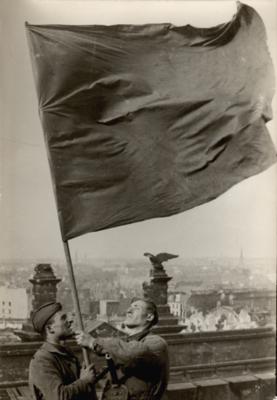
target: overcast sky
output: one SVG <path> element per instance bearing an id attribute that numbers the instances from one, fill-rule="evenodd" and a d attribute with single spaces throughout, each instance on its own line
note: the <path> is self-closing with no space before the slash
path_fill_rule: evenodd
<path id="1" fill-rule="evenodd" d="M 24 28 L 24 21 L 34 24 L 101 24 L 169 22 L 179 25 L 189 24 L 200 27 L 213 26 L 230 20 L 236 11 L 236 3 L 232 1 L 126 1 L 32 0 L 0 0 L 0 127 L 1 131 L 0 152 L 0 219 L 0 258 L 43 258 L 64 257 L 45 147 L 38 113 L 36 96 Z M 276 166 L 263 173 L 248 179 L 237 185 L 214 201 L 172 217 L 156 219 L 86 235 L 70 241 L 72 254 L 78 253 L 79 257 L 85 254 L 89 257 L 141 257 L 145 251 L 155 252 L 162 251 L 172 252 L 185 257 L 222 256 L 237 257 L 242 248 L 246 257 L 274 257 L 276 252 Z M 261 1 L 244 1 L 259 12 L 266 26 L 271 54 L 276 67 L 276 0 Z M 275 121 L 267 124 L 276 144 L 276 139 L 273 134 Z"/>

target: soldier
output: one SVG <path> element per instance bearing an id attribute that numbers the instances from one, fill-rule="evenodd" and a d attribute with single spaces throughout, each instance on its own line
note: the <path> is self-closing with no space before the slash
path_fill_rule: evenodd
<path id="1" fill-rule="evenodd" d="M 166 341 L 161 337 L 150 332 L 151 327 L 158 322 L 158 314 L 156 305 L 153 302 L 143 299 L 134 300 L 126 313 L 125 325 L 128 330 L 128 336 L 127 340 L 116 338 L 93 338 L 88 334 L 84 332 L 79 332 L 76 336 L 77 342 L 83 346 L 91 349 L 99 355 L 107 353 L 111 356 L 117 366 L 119 366 L 122 373 L 119 382 L 127 387 L 129 400 L 158 400 L 162 399 L 166 389 L 168 381 L 169 370 L 168 349 Z"/>
<path id="2" fill-rule="evenodd" d="M 72 337 L 73 333 L 71 326 L 73 321 L 63 311 L 60 303 L 51 302 L 45 304 L 35 311 L 32 316 L 32 321 L 35 331 L 41 334 L 45 341 L 41 347 L 35 354 L 31 361 L 29 371 L 29 383 L 32 395 L 37 400 L 96 400 L 96 395 L 93 383 L 95 379 L 93 365 L 81 369 L 78 360 L 68 347 L 63 346 L 63 341 L 67 338 Z"/>

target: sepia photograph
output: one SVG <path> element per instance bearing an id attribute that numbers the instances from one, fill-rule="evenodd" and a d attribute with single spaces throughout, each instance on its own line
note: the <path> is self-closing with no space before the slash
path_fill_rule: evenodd
<path id="1" fill-rule="evenodd" d="M 277 5 L 275 0 L 45 0 L 0 0 L 0 400 L 276 400 L 276 352 L 277 148 L 276 125 Z"/>

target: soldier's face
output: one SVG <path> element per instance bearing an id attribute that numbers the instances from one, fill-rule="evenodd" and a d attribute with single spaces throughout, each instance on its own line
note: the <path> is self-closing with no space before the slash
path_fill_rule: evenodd
<path id="1" fill-rule="evenodd" d="M 139 327 L 139 326 L 143 327 L 147 325 L 151 319 L 151 314 L 149 314 L 147 310 L 147 306 L 145 302 L 141 300 L 137 300 L 131 304 L 126 314 L 125 325 L 129 328 Z"/>
<path id="2" fill-rule="evenodd" d="M 67 315 L 64 311 L 61 310 L 56 313 L 53 317 L 53 321 L 50 328 L 55 336 L 59 338 L 60 339 L 65 339 L 73 335 L 72 325 L 73 321 L 73 319 Z"/>

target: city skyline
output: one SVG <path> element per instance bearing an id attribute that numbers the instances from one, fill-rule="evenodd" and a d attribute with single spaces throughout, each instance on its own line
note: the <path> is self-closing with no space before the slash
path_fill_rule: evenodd
<path id="1" fill-rule="evenodd" d="M 227 2 L 221 3 L 204 1 L 209 7 L 205 13 L 199 12 L 199 6 L 189 2 L 174 2 L 174 11 L 165 2 L 159 8 L 159 13 L 155 13 L 155 2 L 146 3 L 143 12 L 134 1 L 133 5 L 118 2 L 113 13 L 104 14 L 108 3 L 94 6 L 89 2 L 82 2 L 82 7 L 75 2 L 56 2 L 46 1 L 39 4 L 27 0 L 23 0 L 19 6 L 6 1 L 1 2 L 1 28 L 3 33 L 9 40 L 1 43 L 1 54 L 4 61 L 3 72 L 0 78 L 2 111 L 1 140 L 0 187 L 1 211 L 0 257 L 4 259 L 57 258 L 64 259 L 63 249 L 43 136 L 37 110 L 37 102 L 24 29 L 24 23 L 27 19 L 29 23 L 95 24 L 164 22 L 166 20 L 176 24 L 190 23 L 199 26 L 212 26 L 231 19 L 236 7 L 235 2 Z M 215 200 L 175 216 L 155 219 L 85 235 L 70 241 L 71 254 L 86 254 L 88 258 L 142 258 L 145 251 L 156 253 L 165 251 L 178 254 L 182 257 L 237 257 L 242 249 L 246 257 L 276 257 L 276 165 L 266 171 L 241 182 Z M 276 58 L 275 17 L 272 12 L 272 2 L 247 1 L 246 3 L 253 6 L 262 17 L 266 27 L 270 52 L 276 67 Z M 272 137 L 276 141 L 274 130 L 276 124 L 274 120 L 267 124 Z M 276 115 L 276 99 L 274 99 L 273 115 Z"/>

